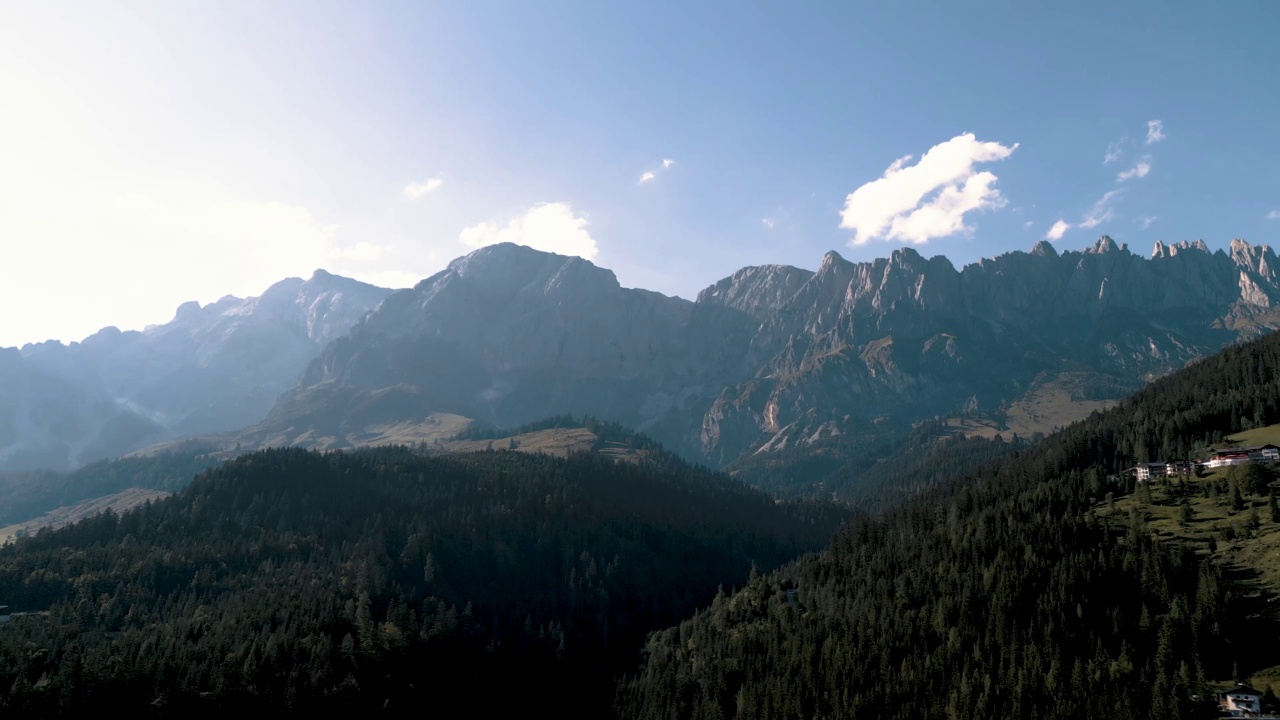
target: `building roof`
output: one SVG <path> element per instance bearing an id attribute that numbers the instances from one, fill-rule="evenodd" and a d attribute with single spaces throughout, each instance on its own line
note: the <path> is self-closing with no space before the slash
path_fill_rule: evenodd
<path id="1" fill-rule="evenodd" d="M 1222 691 L 1222 694 L 1242 694 L 1255 695 L 1259 697 L 1263 697 L 1264 693 L 1249 686 L 1242 684 L 1238 684 L 1235 686 Z"/>

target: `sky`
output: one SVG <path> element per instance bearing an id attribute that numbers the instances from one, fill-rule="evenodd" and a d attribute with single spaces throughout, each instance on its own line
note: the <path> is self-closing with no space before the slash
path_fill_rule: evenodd
<path id="1" fill-rule="evenodd" d="M 0 2 L 0 348 L 53 338 L 75 342 L 107 325 L 133 330 L 170 320 L 180 302 L 259 294 L 274 281 L 323 269 L 389 287 L 408 287 L 478 247 L 505 240 L 583 257 L 614 271 L 622 284 L 687 297 L 743 266 L 773 263 L 815 268 L 828 250 L 860 262 L 906 246 L 962 264 L 1050 240 L 1061 250 L 1083 249 L 1104 233 L 1144 254 L 1155 242 L 1203 239 L 1215 249 L 1235 238 L 1274 245 L 1280 232 L 1280 42 L 1280 4 L 1270 0 L 1036 3 L 992 2 L 644 2 L 441 0 L 437 2 L 29 2 Z"/>

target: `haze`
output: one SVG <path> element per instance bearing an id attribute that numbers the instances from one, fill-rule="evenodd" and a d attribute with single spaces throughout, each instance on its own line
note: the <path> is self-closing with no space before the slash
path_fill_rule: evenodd
<path id="1" fill-rule="evenodd" d="M 1050 239 L 1064 249 L 1084 247 L 1105 233 L 1143 252 L 1156 240 L 1204 239 L 1215 249 L 1235 237 L 1272 243 L 1280 217 L 1275 183 L 1279 51 L 1270 36 L 1280 12 L 1271 2 L 1115 8 L 1098 2 L 1017 12 L 988 2 L 926 12 L 904 8 L 690 8 L 680 3 L 598 7 L 581 3 L 182 3 L 17 3 L 0 6 L 0 248 L 0 302 L 6 309 L 0 347 L 53 338 L 76 341 L 108 324 L 130 329 L 166 321 L 180 302 L 259 293 L 273 281 L 323 268 L 383 286 L 407 287 L 477 246 L 506 240 L 588 258 L 617 271 L 623 283 L 686 296 L 745 264 L 785 263 L 811 267 L 829 248 L 865 260 L 906 243 L 961 263 Z"/>

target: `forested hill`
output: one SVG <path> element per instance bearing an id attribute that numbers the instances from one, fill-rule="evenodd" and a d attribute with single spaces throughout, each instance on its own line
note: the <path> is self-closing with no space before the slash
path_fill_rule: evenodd
<path id="1" fill-rule="evenodd" d="M 709 603 L 719 587 L 744 584 L 754 566 L 770 568 L 828 542 L 839 519 L 832 505 L 780 503 L 711 472 L 685 466 L 627 463 L 585 453 L 561 459 L 508 451 L 425 457 L 400 447 L 347 453 L 278 450 L 247 455 L 207 472 L 179 495 L 120 516 L 107 514 L 58 531 L 45 531 L 0 550 L 0 602 L 24 614 L 0 629 L 0 714 L 17 717 L 82 716 L 107 706 L 127 715 L 189 716 L 231 712 L 311 714 L 319 710 L 413 714 L 462 707 L 481 716 L 546 707 L 569 717 L 607 715 L 617 674 L 638 664 L 645 636 Z"/>
<path id="2" fill-rule="evenodd" d="M 1157 382 L 1120 404 L 876 519 L 863 519 L 845 528 L 826 552 L 755 580 L 684 623 L 651 637 L 644 668 L 620 689 L 618 715 L 628 718 L 1019 718 L 1144 718 L 1213 717 L 1214 682 L 1242 676 L 1280 661 L 1280 649 L 1256 639 L 1276 636 L 1275 623 L 1260 616 L 1212 559 L 1153 541 L 1141 518 L 1102 518 L 1094 508 L 1108 492 L 1126 492 L 1128 483 L 1112 478 L 1138 459 L 1186 457 L 1188 449 L 1214 435 L 1280 421 L 1280 336 L 1232 348 Z"/>

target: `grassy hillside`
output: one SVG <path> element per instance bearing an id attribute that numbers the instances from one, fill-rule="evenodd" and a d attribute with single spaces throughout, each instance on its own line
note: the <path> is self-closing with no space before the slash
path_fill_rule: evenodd
<path id="1" fill-rule="evenodd" d="M 96 515 L 109 510 L 116 513 L 121 513 L 143 504 L 168 497 L 171 493 L 165 491 L 136 488 L 129 488 L 116 493 L 83 501 L 74 505 L 57 508 L 34 519 L 0 528 L 0 546 L 21 537 L 33 534 L 43 528 L 59 528 Z"/>
<path id="2" fill-rule="evenodd" d="M 1246 446 L 1269 444 L 1275 444 L 1280 445 L 1280 424 L 1276 424 L 1236 433 L 1227 437 L 1227 444 Z"/>

